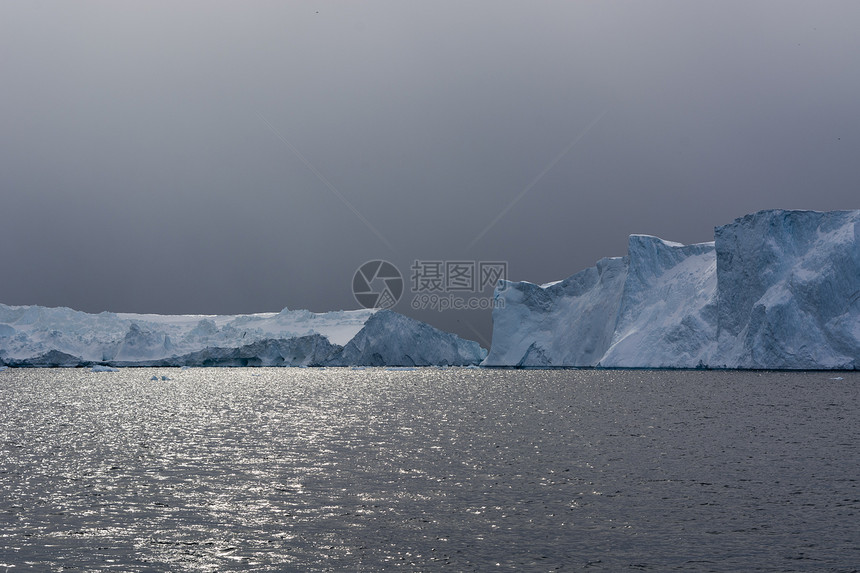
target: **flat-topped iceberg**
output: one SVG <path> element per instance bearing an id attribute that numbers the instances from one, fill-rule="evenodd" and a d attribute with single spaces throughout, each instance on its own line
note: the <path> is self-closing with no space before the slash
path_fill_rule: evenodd
<path id="1" fill-rule="evenodd" d="M 479 345 L 390 311 L 361 310 L 314 313 L 304 310 L 244 315 L 167 315 L 112 313 L 90 314 L 69 309 L 34 306 L 9 306 L 0 304 L 0 363 L 12 366 L 259 366 L 376 365 L 406 366 L 423 365 L 466 365 L 479 363 L 487 354 Z"/>
<path id="2" fill-rule="evenodd" d="M 687 246 L 644 235 L 630 236 L 627 256 L 607 259 L 560 282 L 540 286 L 526 282 L 503 282 L 495 292 L 500 300 L 493 313 L 493 342 L 484 366 L 588 366 L 650 368 L 856 369 L 860 363 L 860 211 L 819 212 L 774 210 L 755 213 L 716 229 L 714 242 Z"/>

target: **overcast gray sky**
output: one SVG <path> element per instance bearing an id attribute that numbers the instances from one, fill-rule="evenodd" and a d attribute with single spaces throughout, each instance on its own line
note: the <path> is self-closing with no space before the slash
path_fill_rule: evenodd
<path id="1" fill-rule="evenodd" d="M 445 2 L 419 2 L 0 2 L 0 303 L 73 307 L 87 312 L 240 313 L 302 308 L 320 311 L 357 307 L 351 292 L 352 273 L 367 259 L 389 259 L 408 280 L 413 260 L 506 260 L 510 279 L 543 282 L 564 278 L 606 256 L 624 255 L 629 233 L 646 233 L 685 243 L 712 240 L 713 227 L 762 208 L 860 209 L 860 1 Z M 409 289 L 396 310 L 485 343 L 490 337 L 490 312 L 413 312 Z"/>

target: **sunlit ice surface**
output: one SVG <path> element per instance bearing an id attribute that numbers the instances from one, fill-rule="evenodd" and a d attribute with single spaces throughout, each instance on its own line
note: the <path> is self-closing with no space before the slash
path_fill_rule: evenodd
<path id="1" fill-rule="evenodd" d="M 77 369 L 7 370 L 0 372 L 0 569 L 46 571 L 241 571 L 433 569 L 588 570 L 801 571 L 848 570 L 860 564 L 860 503 L 858 450 L 860 374 L 663 371 L 512 371 L 461 369 L 125 369 L 114 373 Z"/>

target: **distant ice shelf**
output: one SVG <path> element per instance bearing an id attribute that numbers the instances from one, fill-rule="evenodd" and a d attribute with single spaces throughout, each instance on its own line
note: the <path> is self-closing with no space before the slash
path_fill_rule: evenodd
<path id="1" fill-rule="evenodd" d="M 90 314 L 65 308 L 52 308 L 37 306 L 9 306 L 0 304 L 0 365 L 53 367 L 91 366 L 97 371 L 107 371 L 106 367 L 129 366 L 363 366 L 391 366 L 470 365 L 480 363 L 487 352 L 477 344 L 389 310 L 358 310 L 317 313 L 301 310 L 245 315 L 167 315 L 112 313 Z"/>
<path id="2" fill-rule="evenodd" d="M 540 286 L 527 282 L 504 282 L 495 292 L 492 345 L 484 366 L 781 369 L 857 369 L 860 365 L 860 211 L 825 212 L 770 210 L 748 215 L 715 230 L 715 242 L 684 246 L 647 235 L 632 235 L 628 241 L 628 256 L 602 259 L 597 264 L 566 279 Z"/>

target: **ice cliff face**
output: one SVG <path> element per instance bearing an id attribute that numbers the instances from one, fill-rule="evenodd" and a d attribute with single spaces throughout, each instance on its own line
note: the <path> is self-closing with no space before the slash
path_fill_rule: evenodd
<path id="1" fill-rule="evenodd" d="M 494 295 L 505 302 L 494 309 L 493 344 L 484 366 L 551 366 L 777 368 L 783 369 L 856 368 L 860 363 L 860 212 L 762 211 L 716 229 L 715 242 L 686 246 L 643 235 L 630 236 L 627 257 L 600 260 L 597 265 L 556 284 L 540 286 L 525 282 L 503 283 Z"/>
<path id="2" fill-rule="evenodd" d="M 860 368 L 860 211 L 824 212 L 794 211 L 766 211 L 746 216 L 716 230 L 718 295 L 719 299 L 717 348 L 711 360 L 712 365 L 745 368 Z"/>
<path id="3" fill-rule="evenodd" d="M 485 365 L 545 366 L 602 366 L 634 367 L 646 362 L 654 366 L 682 367 L 701 358 L 702 342 L 713 335 L 714 329 L 708 319 L 715 286 L 715 256 L 713 243 L 686 246 L 643 235 L 634 235 L 629 238 L 627 257 L 603 259 L 593 266 L 559 283 L 544 287 L 525 282 L 507 283 L 494 294 L 505 301 L 494 310 L 493 344 Z"/>
<path id="4" fill-rule="evenodd" d="M 493 295 L 498 299 L 503 299 L 503 305 L 497 304 L 493 314 L 493 344 L 484 365 L 547 366 L 573 364 L 593 364 L 598 362 L 611 344 L 615 322 L 627 272 L 627 260 L 620 258 L 600 260 L 596 266 L 584 270 L 561 282 L 545 287 L 526 282 L 507 282 Z"/>
<path id="5" fill-rule="evenodd" d="M 479 363 L 487 353 L 477 345 L 393 312 L 366 310 L 313 313 L 302 310 L 238 316 L 150 315 L 104 313 L 93 315 L 68 309 L 31 306 L 8 306 L 0 304 L 0 365 L 19 366 L 74 366 L 94 364 L 121 366 L 305 366 L 328 365 L 466 365 Z"/>

